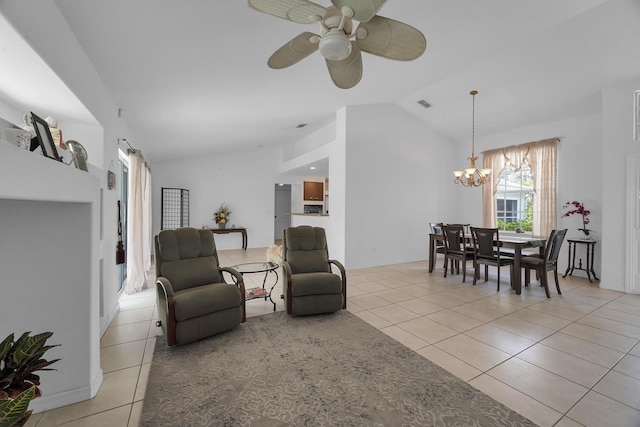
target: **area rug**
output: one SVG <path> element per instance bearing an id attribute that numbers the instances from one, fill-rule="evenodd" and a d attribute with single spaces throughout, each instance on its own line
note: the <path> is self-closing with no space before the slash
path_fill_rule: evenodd
<path id="1" fill-rule="evenodd" d="M 161 336 L 157 340 L 150 371 L 141 419 L 141 426 L 447 426 L 535 426 L 532 422 L 494 400 L 345 310 L 333 314 L 305 317 L 292 317 L 282 311 L 250 318 L 234 330 L 184 346 L 167 347 Z"/>

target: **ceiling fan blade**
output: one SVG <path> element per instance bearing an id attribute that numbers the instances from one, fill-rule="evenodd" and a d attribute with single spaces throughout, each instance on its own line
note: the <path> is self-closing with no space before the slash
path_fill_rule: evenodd
<path id="1" fill-rule="evenodd" d="M 354 12 L 353 20 L 354 19 L 361 22 L 367 22 L 377 13 L 387 0 L 331 0 L 334 6 L 340 9 L 345 6 L 350 7 Z"/>
<path id="2" fill-rule="evenodd" d="M 358 84 L 361 79 L 363 71 L 361 52 L 356 43 L 351 41 L 352 47 L 351 54 L 346 58 L 342 60 L 326 60 L 327 67 L 332 80 L 337 87 L 343 89 L 351 88 Z"/>
<path id="3" fill-rule="evenodd" d="M 423 34 L 415 28 L 407 24 L 377 15 L 367 22 L 361 22 L 356 31 L 356 39 L 359 46 L 362 51 L 387 58 L 396 60 L 407 61 L 416 59 L 425 51 L 427 42 Z M 366 30 L 366 36 L 362 37 L 363 29 Z"/>
<path id="4" fill-rule="evenodd" d="M 250 7 L 264 13 L 268 14 L 298 23 L 307 24 L 319 21 L 325 14 L 326 8 L 322 6 L 307 0 L 247 0 Z M 312 17 L 318 17 L 319 19 Z"/>
<path id="5" fill-rule="evenodd" d="M 267 63 L 270 68 L 276 69 L 280 69 L 288 67 L 302 60 L 314 52 L 318 50 L 318 43 L 311 43 L 310 38 L 315 36 L 319 37 L 315 34 L 310 32 L 304 32 L 292 39 L 272 54 Z"/>

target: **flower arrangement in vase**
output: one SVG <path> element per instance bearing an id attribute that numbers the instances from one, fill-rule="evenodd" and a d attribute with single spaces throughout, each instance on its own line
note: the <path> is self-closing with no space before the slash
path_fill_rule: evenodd
<path id="1" fill-rule="evenodd" d="M 587 229 L 587 224 L 589 224 L 589 217 L 590 211 L 585 208 L 583 204 L 577 201 L 573 201 L 571 202 L 567 202 L 563 205 L 563 209 L 570 208 L 570 210 L 564 213 L 563 217 L 567 217 L 576 214 L 578 214 L 582 216 L 583 227 L 577 230 L 584 232 L 585 236 L 589 236 L 591 230 Z"/>
<path id="2" fill-rule="evenodd" d="M 220 207 L 214 214 L 214 220 L 216 224 L 218 224 L 219 228 L 225 228 L 227 223 L 229 220 L 230 214 L 232 213 L 224 203 L 220 205 Z"/>

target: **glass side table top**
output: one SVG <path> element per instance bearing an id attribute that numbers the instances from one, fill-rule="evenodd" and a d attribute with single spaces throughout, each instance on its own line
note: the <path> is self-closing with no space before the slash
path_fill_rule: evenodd
<path id="1" fill-rule="evenodd" d="M 236 270 L 241 274 L 252 273 L 267 272 L 276 270 L 279 266 L 278 264 L 271 262 L 253 262 L 249 263 L 244 263 L 232 266 L 230 267 Z"/>

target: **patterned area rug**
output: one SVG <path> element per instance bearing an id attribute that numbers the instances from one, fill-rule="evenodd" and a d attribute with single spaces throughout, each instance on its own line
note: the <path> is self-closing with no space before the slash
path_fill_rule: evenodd
<path id="1" fill-rule="evenodd" d="M 292 317 L 283 312 L 277 312 L 249 319 L 234 330 L 184 346 L 168 348 L 160 336 L 157 341 L 150 371 L 141 420 L 141 426 L 445 426 L 535 426 L 531 422 L 373 327 L 346 310 L 334 314 L 308 317 Z"/>

